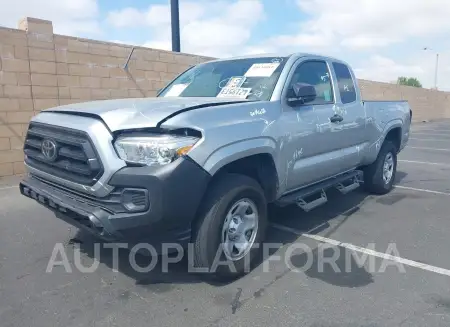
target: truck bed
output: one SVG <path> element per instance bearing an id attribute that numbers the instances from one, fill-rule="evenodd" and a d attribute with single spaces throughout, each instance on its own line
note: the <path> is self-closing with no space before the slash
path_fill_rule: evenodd
<path id="1" fill-rule="evenodd" d="M 402 122 L 411 122 L 412 112 L 407 101 L 405 100 L 387 101 L 363 100 L 362 103 L 365 109 L 367 117 L 373 117 L 377 121 L 385 124 L 394 119 L 399 119 L 397 118 L 401 116 Z"/>

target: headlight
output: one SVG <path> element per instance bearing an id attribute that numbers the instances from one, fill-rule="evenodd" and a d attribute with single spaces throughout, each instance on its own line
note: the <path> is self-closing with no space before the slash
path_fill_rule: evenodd
<path id="1" fill-rule="evenodd" d="M 199 139 L 194 137 L 171 135 L 151 135 L 137 137 L 129 136 L 119 137 L 113 145 L 118 153 L 119 157 L 125 161 L 132 163 L 143 164 L 150 166 L 158 166 L 167 164 L 173 161 L 177 158 L 189 152 L 189 151 Z"/>

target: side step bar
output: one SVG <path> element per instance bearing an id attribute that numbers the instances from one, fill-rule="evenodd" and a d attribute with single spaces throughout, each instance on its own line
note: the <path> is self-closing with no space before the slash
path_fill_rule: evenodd
<path id="1" fill-rule="evenodd" d="M 354 190 L 359 187 L 362 180 L 363 175 L 362 171 L 358 170 L 343 174 L 293 192 L 282 197 L 277 202 L 278 205 L 284 206 L 295 203 L 302 209 L 307 212 L 327 202 L 326 190 L 334 187 L 343 194 L 346 194 Z"/>

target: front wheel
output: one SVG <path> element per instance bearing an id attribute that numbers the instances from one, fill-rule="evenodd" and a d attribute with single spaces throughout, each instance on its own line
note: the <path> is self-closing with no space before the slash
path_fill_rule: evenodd
<path id="1" fill-rule="evenodd" d="M 257 182 L 249 177 L 237 174 L 226 174 L 216 180 L 209 191 L 201 209 L 193 239 L 194 247 L 194 265 L 198 268 L 206 269 L 212 277 L 224 280 L 236 278 L 250 271 L 250 266 L 260 252 L 261 248 L 261 243 L 264 239 L 267 225 L 267 205 L 263 190 Z"/>
<path id="2" fill-rule="evenodd" d="M 397 162 L 397 148 L 391 141 L 387 141 L 382 146 L 375 162 L 368 166 L 364 170 L 364 188 L 368 191 L 375 194 L 386 194 L 392 190 L 396 174 Z"/>

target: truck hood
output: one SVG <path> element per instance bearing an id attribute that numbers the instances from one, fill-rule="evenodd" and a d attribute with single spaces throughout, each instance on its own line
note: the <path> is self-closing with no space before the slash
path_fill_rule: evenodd
<path id="1" fill-rule="evenodd" d="M 47 109 L 43 112 L 56 112 L 75 115 L 92 116 L 102 119 L 111 131 L 149 127 L 157 127 L 161 122 L 182 112 L 206 107 L 217 106 L 242 102 L 246 102 L 248 100 L 236 99 L 223 99 L 212 97 L 189 98 L 187 97 L 172 97 L 162 98 L 144 98 L 122 99 L 96 101 L 73 104 Z"/>

